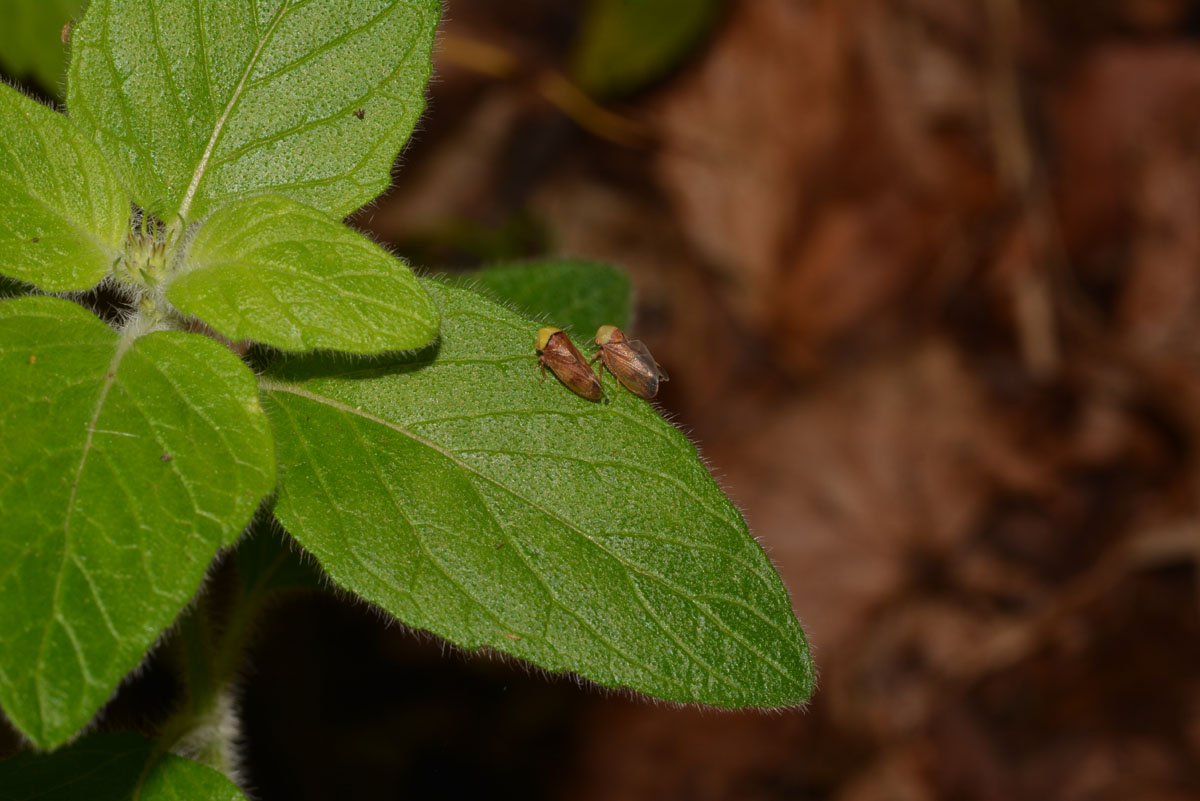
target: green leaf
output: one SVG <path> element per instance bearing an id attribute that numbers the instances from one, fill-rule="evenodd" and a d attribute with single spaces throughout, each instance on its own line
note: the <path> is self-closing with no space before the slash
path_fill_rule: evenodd
<path id="1" fill-rule="evenodd" d="M 136 734 L 120 733 L 92 735 L 54 753 L 24 752 L 0 764 L 0 801 L 246 801 L 240 790 L 220 773 L 200 763 L 157 750 L 155 744 Z"/>
<path id="2" fill-rule="evenodd" d="M 629 277 L 622 271 L 607 264 L 578 260 L 546 260 L 542 261 L 495 266 L 451 279 L 451 283 L 468 287 L 508 304 L 526 316 L 550 322 L 582 338 L 590 338 L 599 326 L 609 324 L 625 329 L 629 323 L 631 290 Z"/>
<path id="3" fill-rule="evenodd" d="M 0 83 L 0 272 L 50 291 L 89 289 L 104 277 L 122 249 L 129 233 L 130 205 L 128 196 L 102 154 L 76 130 L 66 117 Z"/>
<path id="4" fill-rule="evenodd" d="M 609 97 L 629 94 L 662 77 L 675 67 L 700 44 L 719 18 L 727 0 L 591 0 L 573 56 L 573 75 L 582 88 L 595 96 Z"/>
<path id="5" fill-rule="evenodd" d="M 537 325 L 469 291 L 428 283 L 444 314 L 440 345 L 390 365 L 335 364 L 315 357 L 285 360 L 263 384 L 279 451 L 281 478 L 276 515 L 293 536 L 316 557 L 333 580 L 412 625 L 431 631 L 467 648 L 489 646 L 555 670 L 571 670 L 603 685 L 624 686 L 674 701 L 733 706 L 780 706 L 802 702 L 813 689 L 813 670 L 804 636 L 780 579 L 738 513 L 709 476 L 692 445 L 649 406 L 606 377 L 607 404 L 584 401 L 554 380 L 539 381 L 533 349 Z"/>
<path id="6" fill-rule="evenodd" d="M 327 349 L 364 353 L 410 349 L 427 344 L 438 334 L 438 310 L 407 266 L 364 237 L 319 212 L 281 196 L 263 196 L 227 205 L 204 222 L 188 253 L 187 271 L 168 286 L 167 297 L 183 314 L 200 318 L 231 340 L 249 339 L 292 351 Z"/>
<path id="7" fill-rule="evenodd" d="M 62 30 L 65 24 L 76 17 L 84 4 L 84 0 L 10 0 L 3 5 L 5 19 L 0 28 L 0 65 L 13 76 L 33 75 L 46 90 L 58 91 L 61 87 L 66 65 L 66 49 L 62 41 Z"/>
<path id="8" fill-rule="evenodd" d="M 393 162 L 422 111 L 431 66 L 430 53 L 440 10 L 437 0 L 161 0 L 93 0 L 73 39 L 67 103 L 71 117 L 94 137 L 121 172 L 137 203 L 165 220 L 197 220 L 221 203 L 267 192 L 281 193 L 340 218 L 385 190 Z"/>
<path id="9" fill-rule="evenodd" d="M 273 446 L 252 373 L 230 352 L 205 336 L 161 331 L 137 338 L 118 335 L 80 306 L 57 298 L 26 297 L 0 303 L 0 373 L 6 382 L 0 398 L 0 496 L 5 523 L 0 541 L 0 704 L 10 720 L 41 748 L 59 745 L 85 724 L 194 594 L 215 551 L 235 540 L 274 481 Z"/>

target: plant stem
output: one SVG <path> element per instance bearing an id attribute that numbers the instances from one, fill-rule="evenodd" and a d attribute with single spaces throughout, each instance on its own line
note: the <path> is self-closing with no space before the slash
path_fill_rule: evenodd
<path id="1" fill-rule="evenodd" d="M 159 738 L 162 749 L 199 761 L 221 772 L 233 781 L 237 781 L 237 757 L 235 747 L 239 729 L 235 700 L 236 679 L 259 619 L 280 586 L 276 575 L 291 556 L 282 546 L 271 559 L 260 566 L 252 564 L 253 575 L 244 575 L 245 567 L 233 553 L 218 567 L 208 589 L 182 617 L 172 637 L 172 645 L 182 680 L 185 696 L 183 703 L 167 722 Z"/>

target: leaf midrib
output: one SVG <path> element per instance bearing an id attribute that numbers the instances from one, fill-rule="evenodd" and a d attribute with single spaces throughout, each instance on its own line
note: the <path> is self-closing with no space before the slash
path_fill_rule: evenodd
<path id="1" fill-rule="evenodd" d="M 522 555 L 521 548 L 514 549 L 525 569 L 544 589 L 550 602 L 590 631 L 602 645 L 629 663 L 637 666 L 668 684 L 673 684 L 686 691 L 686 686 L 677 680 L 658 672 L 638 658 L 626 652 L 615 643 L 602 635 L 591 622 L 583 618 L 560 599 Z M 446 572 L 445 567 L 434 557 L 418 533 L 418 529 L 391 492 L 385 480 L 384 485 L 395 508 L 408 520 L 414 539 L 430 564 L 455 585 L 462 593 L 491 618 L 499 623 L 503 622 L 501 618 Z M 452 454 L 415 436 L 396 425 L 367 414 L 358 414 L 362 419 L 389 427 L 419 444 L 427 445 L 464 469 L 479 475 L 473 468 L 459 464 Z M 343 542 L 347 552 L 375 578 L 389 585 L 393 583 L 392 579 L 379 575 L 374 568 L 368 565 L 356 548 L 346 542 L 343 533 Z M 313 396 L 302 391 L 294 394 L 336 409 L 343 410 L 344 405 L 318 396 Z M 341 512 L 319 471 L 313 471 L 323 491 L 340 517 Z M 434 622 L 434 617 L 423 611 L 414 593 L 399 588 L 416 608 L 430 623 Z M 549 649 L 559 655 L 561 668 L 569 669 L 569 664 L 552 642 L 543 635 L 539 640 Z M 476 487 L 472 485 L 472 489 L 484 504 L 484 508 L 496 519 Z M 312 456 L 307 440 L 301 439 L 302 447 Z M 359 441 L 363 442 L 361 435 L 356 431 Z M 494 479 L 480 476 L 494 483 Z M 293 417 L 285 405 L 284 410 Z M 496 520 L 499 527 L 504 527 Z"/>
<path id="2" fill-rule="evenodd" d="M 72 481 L 71 488 L 63 519 L 63 556 L 56 574 L 51 606 L 51 613 L 47 620 L 38 650 L 36 679 L 37 687 L 36 693 L 39 717 L 44 733 L 47 724 L 44 680 L 45 651 L 51 630 L 59 621 L 56 611 L 59 607 L 64 573 L 71 556 L 70 524 L 73 516 L 79 487 L 86 463 L 91 452 L 99 418 L 115 381 L 120 364 L 135 342 L 137 337 L 131 333 L 126 333 L 119 338 L 103 378 L 103 383 L 88 423 L 87 432 L 79 462 Z"/>
<path id="3" fill-rule="evenodd" d="M 244 71 L 223 112 L 215 122 L 213 132 L 207 144 L 179 207 L 178 216 L 185 221 L 200 184 L 206 173 L 208 163 L 224 130 L 229 118 L 245 90 L 248 78 L 258 62 L 263 50 L 271 39 L 278 25 L 292 9 L 289 0 L 283 0 L 282 5 L 248 61 Z M 201 17 L 201 28 L 205 25 Z"/>
<path id="4" fill-rule="evenodd" d="M 260 378 L 260 387 L 267 392 L 285 392 L 386 427 L 442 455 L 464 470 L 473 474 L 522 500 L 578 534 L 623 565 L 627 570 L 663 584 L 670 592 L 689 597 L 677 588 L 655 575 L 638 569 L 599 544 L 575 524 L 535 502 L 521 496 L 494 478 L 481 472 L 471 464 L 464 462 L 453 453 L 423 438 L 402 426 L 330 398 L 313 393 L 298 386 L 266 378 Z M 727 626 L 703 606 L 696 604 L 697 608 L 728 636 L 768 665 L 790 683 L 799 679 L 776 660 L 746 642 L 744 638 L 729 630 Z M 772 621 L 765 621 L 781 635 L 786 635 L 783 627 Z M 710 671 L 718 680 L 722 679 L 718 671 Z"/>

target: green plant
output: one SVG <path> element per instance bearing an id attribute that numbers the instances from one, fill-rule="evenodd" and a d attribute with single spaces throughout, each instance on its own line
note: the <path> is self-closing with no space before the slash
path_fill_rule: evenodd
<path id="1" fill-rule="evenodd" d="M 0 764 L 0 798 L 27 798 L 50 777 L 87 776 L 113 797 L 240 797 L 230 782 L 233 729 L 228 692 L 256 616 L 274 592 L 312 580 L 287 565 L 287 548 L 258 532 L 277 521 L 339 587 L 465 648 L 491 648 L 544 666 L 673 701 L 730 707 L 795 705 L 810 695 L 814 676 L 805 640 L 778 575 L 684 437 L 606 374 L 606 403 L 588 403 L 552 380 L 538 381 L 533 345 L 539 323 L 469 288 L 414 276 L 405 264 L 339 221 L 386 188 L 392 163 L 421 113 L 439 7 L 437 0 L 217 0 L 203 4 L 153 0 L 95 0 L 73 30 L 65 116 L 0 85 L 0 273 L 17 282 L 1 288 L 0 337 L 0 707 L 37 749 Z M 603 265 L 551 263 L 481 273 L 474 286 L 568 327 L 627 313 L 627 283 Z M 187 702 L 151 737 L 96 733 L 68 746 L 166 630 L 187 690 Z M 215 557 L 235 546 L 239 583 L 216 627 L 207 600 L 192 603 Z M 89 307 L 98 287 L 125 307 L 105 322 Z"/>
<path id="2" fill-rule="evenodd" d="M 54 92 L 61 88 L 61 81 L 65 67 L 65 41 L 64 28 L 84 5 L 84 0 L 11 0 L 4 5 L 4 24 L 0 26 L 0 66 L 14 76 L 30 76 L 36 78 L 45 90 Z"/>
<path id="3" fill-rule="evenodd" d="M 584 90 L 597 97 L 611 98 L 630 94 L 663 77 L 701 45 L 725 10 L 728 0 L 589 0 L 572 56 L 572 75 Z"/>

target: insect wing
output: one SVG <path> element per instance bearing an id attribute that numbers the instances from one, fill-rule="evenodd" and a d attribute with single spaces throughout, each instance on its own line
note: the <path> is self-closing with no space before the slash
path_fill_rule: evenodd
<path id="1" fill-rule="evenodd" d="M 594 372 L 587 364 L 582 355 L 566 335 L 558 331 L 549 339 L 540 355 L 541 362 L 551 370 L 559 380 L 573 391 L 586 398 L 596 400 L 602 396 L 602 387 Z"/>
<path id="2" fill-rule="evenodd" d="M 647 352 L 643 355 L 629 345 L 633 344 L 627 341 L 602 346 L 604 363 L 612 374 L 630 391 L 647 400 L 656 396 L 660 380 L 660 371 L 653 359 Z"/>
<path id="3" fill-rule="evenodd" d="M 657 373 L 657 380 L 661 382 L 669 381 L 669 375 L 655 360 L 648 349 L 642 341 L 638 340 L 630 340 L 627 344 L 640 358 L 644 364 L 653 368 Z"/>

